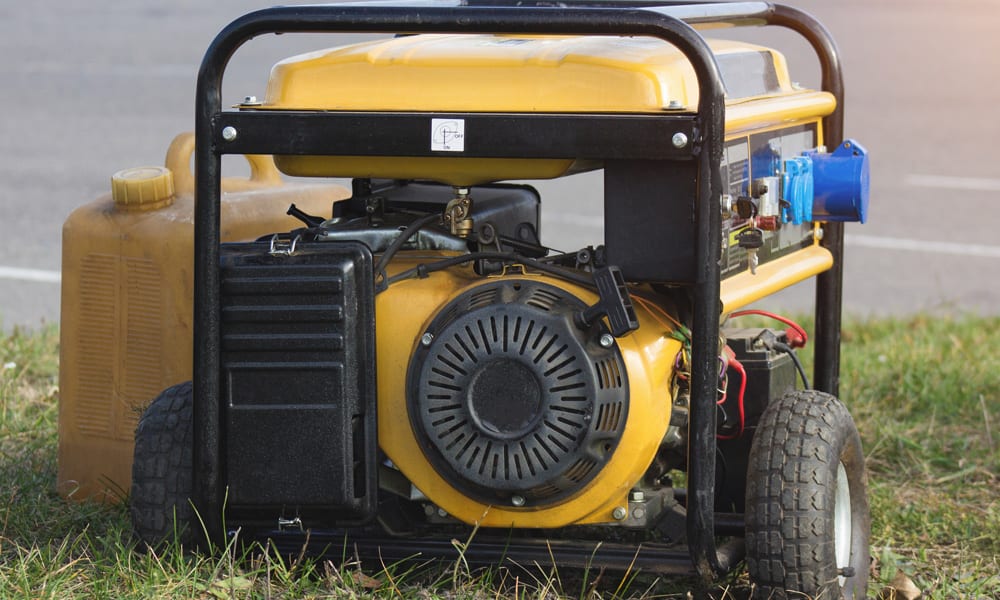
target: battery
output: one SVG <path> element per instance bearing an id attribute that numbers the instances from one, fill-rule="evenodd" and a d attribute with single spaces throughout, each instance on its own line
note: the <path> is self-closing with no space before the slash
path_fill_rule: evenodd
<path id="1" fill-rule="evenodd" d="M 720 437 L 718 441 L 719 458 L 716 476 L 716 510 L 723 512 L 743 512 L 749 451 L 757 424 L 770 401 L 796 388 L 796 370 L 792 358 L 786 353 L 773 349 L 774 342 L 787 343 L 786 332 L 763 328 L 727 329 L 722 330 L 727 344 L 743 367 L 746 374 L 746 386 L 743 397 L 744 423 L 742 433 L 734 438 L 738 431 L 738 402 L 742 376 L 730 365 L 727 374 L 726 402 L 720 406 Z"/>
<path id="2" fill-rule="evenodd" d="M 741 329 L 724 329 L 723 333 L 736 358 L 744 368 L 747 378 L 744 402 L 745 426 L 755 426 L 769 402 L 794 389 L 796 381 L 796 372 L 793 360 L 787 353 L 773 349 L 773 342 L 788 344 L 786 332 L 762 328 L 743 328 Z M 734 400 L 738 399 L 739 389 L 741 384 L 740 375 L 730 368 L 728 375 L 727 398 Z M 736 406 L 727 401 L 727 406 Z"/>

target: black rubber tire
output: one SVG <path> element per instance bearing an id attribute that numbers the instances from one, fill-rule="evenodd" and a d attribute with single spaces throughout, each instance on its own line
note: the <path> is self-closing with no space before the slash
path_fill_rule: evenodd
<path id="1" fill-rule="evenodd" d="M 197 525 L 194 510 L 189 500 L 192 492 L 193 478 L 192 415 L 193 393 L 191 381 L 165 389 L 143 413 L 136 430 L 130 501 L 130 510 L 134 534 L 142 544 L 155 548 L 161 548 L 176 542 L 188 549 L 193 547 Z"/>
<path id="2" fill-rule="evenodd" d="M 870 559 L 869 547 L 870 517 L 866 490 L 867 484 L 860 438 L 853 420 L 845 406 L 836 397 L 817 391 L 792 391 L 769 405 L 762 416 L 754 437 L 749 458 L 746 503 L 747 566 L 756 598 L 865 599 Z M 847 573 L 838 570 L 835 535 L 835 514 L 840 464 L 844 467 L 849 490 L 850 520 L 850 554 Z M 842 519 L 842 531 L 846 532 L 846 514 Z"/>

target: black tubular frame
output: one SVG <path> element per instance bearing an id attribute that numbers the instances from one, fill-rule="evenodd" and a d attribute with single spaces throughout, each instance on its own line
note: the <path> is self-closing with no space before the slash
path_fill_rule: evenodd
<path id="1" fill-rule="evenodd" d="M 265 113 L 222 111 L 222 76 L 235 50 L 255 36 L 271 33 L 501 33 L 516 34 L 625 35 L 657 37 L 679 48 L 693 65 L 700 86 L 697 113 L 624 116 L 649 125 L 661 136 L 665 127 L 695 134 L 685 155 L 670 148 L 669 136 L 651 141 L 644 151 L 663 153 L 663 158 L 698 161 L 699 185 L 695 212 L 697 272 L 693 288 L 694 303 L 687 529 L 690 555 L 696 569 L 706 580 L 733 567 L 731 553 L 717 553 L 715 538 L 714 491 L 716 465 L 715 412 L 719 321 L 721 217 L 720 163 L 724 137 L 724 89 L 715 59 L 703 38 L 691 27 L 700 23 L 725 22 L 735 25 L 775 25 L 793 29 L 809 41 L 821 62 L 822 88 L 836 96 L 837 108 L 824 122 L 826 144 L 833 148 L 842 141 L 843 87 L 837 51 L 829 32 L 813 18 L 798 9 L 762 2 L 703 4 L 638 2 L 634 5 L 599 2 L 559 2 L 560 7 L 515 5 L 503 1 L 469 0 L 471 6 L 446 0 L 399 7 L 380 2 L 272 8 L 250 13 L 236 20 L 219 33 L 207 51 L 198 74 L 196 105 L 195 195 L 194 388 L 194 500 L 211 540 L 220 539 L 224 498 L 220 426 L 220 230 L 221 156 L 234 153 L 322 154 L 322 136 L 309 135 L 352 115 L 296 112 L 281 117 Z M 834 267 L 817 278 L 815 386 L 822 391 L 838 392 L 842 277 L 843 231 L 840 223 L 826 223 L 822 243 L 834 254 Z M 288 126 L 283 135 L 268 139 L 253 134 L 255 125 L 269 119 Z M 375 143 L 362 154 L 404 151 Z M 608 115 L 573 115 L 578 119 L 609 124 Z M 568 115 L 518 115 L 510 118 L 560 119 Z M 222 133 L 228 126 L 235 129 L 236 137 Z M 375 118 L 389 113 L 364 113 Z M 469 112 L 461 118 L 478 118 Z"/>

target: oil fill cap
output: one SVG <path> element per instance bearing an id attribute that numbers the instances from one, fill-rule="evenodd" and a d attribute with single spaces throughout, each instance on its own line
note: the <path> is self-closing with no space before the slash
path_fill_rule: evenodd
<path id="1" fill-rule="evenodd" d="M 175 192 L 172 170 L 162 166 L 149 166 L 126 169 L 112 175 L 112 196 L 115 203 L 118 207 L 128 210 L 149 210 L 169 206 L 173 201 Z"/>

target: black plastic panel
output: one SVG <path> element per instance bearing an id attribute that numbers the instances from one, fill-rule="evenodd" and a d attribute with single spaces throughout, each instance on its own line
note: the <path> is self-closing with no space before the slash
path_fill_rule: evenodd
<path id="1" fill-rule="evenodd" d="M 697 196 L 697 164 L 693 161 L 672 161 L 637 160 L 633 161 L 607 161 L 605 168 L 605 240 L 608 263 L 619 266 L 627 281 L 642 281 L 692 283 L 696 278 L 696 258 L 695 200 Z"/>
<path id="2" fill-rule="evenodd" d="M 230 505 L 245 513 L 248 508 L 273 509 L 275 517 L 322 512 L 333 522 L 359 522 L 374 514 L 376 496 L 376 440 L 374 327 L 371 253 L 362 244 L 325 242 L 298 245 L 293 254 L 271 254 L 267 243 L 224 244 L 221 249 L 221 310 L 222 416 L 226 478 Z"/>

